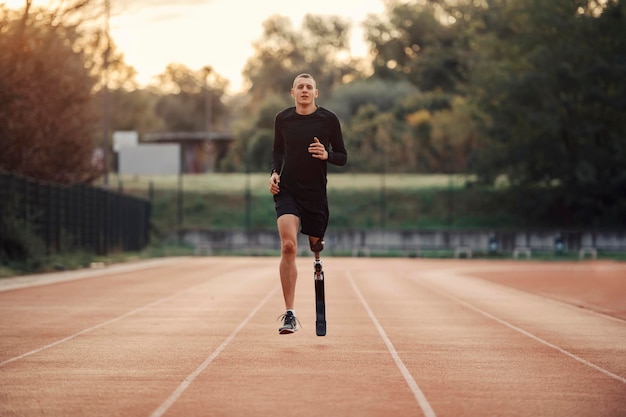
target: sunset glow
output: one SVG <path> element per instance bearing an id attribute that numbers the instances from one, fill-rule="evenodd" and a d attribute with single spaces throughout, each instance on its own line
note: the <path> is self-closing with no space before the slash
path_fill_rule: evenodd
<path id="1" fill-rule="evenodd" d="M 354 2 L 331 0 L 320 0 L 305 3 L 281 0 L 258 1 L 204 0 L 110 0 L 111 6 L 110 30 L 112 38 L 125 57 L 126 62 L 138 71 L 137 81 L 142 85 L 148 84 L 155 75 L 162 73 L 169 63 L 181 63 L 194 70 L 209 64 L 221 75 L 229 80 L 231 92 L 238 92 L 242 86 L 241 72 L 247 60 L 253 53 L 252 43 L 262 35 L 262 24 L 268 17 L 278 14 L 289 18 L 296 29 L 306 14 L 341 16 L 352 20 L 352 55 L 362 56 L 366 53 L 361 24 L 369 13 L 380 14 L 384 9 L 382 0 L 361 0 L 356 7 Z M 11 8 L 22 8 L 25 0 L 10 0 L 3 3 Z M 34 0 L 35 5 L 55 4 L 58 0 Z"/>

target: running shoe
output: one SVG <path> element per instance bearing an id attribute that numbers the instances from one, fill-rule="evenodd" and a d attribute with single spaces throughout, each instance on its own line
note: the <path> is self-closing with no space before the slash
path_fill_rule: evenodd
<path id="1" fill-rule="evenodd" d="M 289 334 L 293 333 L 298 330 L 298 326 L 299 322 L 295 316 L 291 311 L 287 311 L 284 315 L 279 316 L 279 320 L 283 320 L 283 325 L 279 329 L 279 334 Z"/>

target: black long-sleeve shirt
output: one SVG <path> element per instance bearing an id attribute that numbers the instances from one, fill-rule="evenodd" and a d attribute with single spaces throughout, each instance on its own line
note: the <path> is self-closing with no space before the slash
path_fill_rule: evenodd
<path id="1" fill-rule="evenodd" d="M 322 107 L 318 107 L 316 111 L 308 115 L 297 114 L 294 106 L 277 114 L 275 121 L 275 127 L 272 162 L 272 170 L 278 172 L 281 178 L 280 184 L 281 190 L 285 189 L 296 197 L 306 199 L 316 199 L 326 197 L 327 171 L 327 162 L 335 165 L 342 166 L 347 162 L 347 155 L 338 118 L 334 113 Z M 314 137 L 318 138 L 328 152 L 328 160 L 315 159 L 308 151 L 309 144 L 314 143 Z"/>

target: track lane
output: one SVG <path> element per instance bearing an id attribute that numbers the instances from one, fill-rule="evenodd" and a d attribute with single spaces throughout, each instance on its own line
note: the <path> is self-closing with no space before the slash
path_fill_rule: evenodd
<path id="1" fill-rule="evenodd" d="M 0 367 L 16 358 L 72 338 L 81 333 L 95 329 L 102 325 L 138 311 L 154 303 L 158 303 L 178 292 L 186 290 L 207 280 L 208 275 L 207 270 L 215 269 L 217 273 L 235 267 L 212 262 L 208 263 L 187 265 L 181 275 L 181 264 L 134 269 L 130 271 L 118 272 L 108 275 L 102 275 L 101 271 L 84 272 L 82 280 L 74 275 L 72 280 L 54 282 L 47 285 L 4 291 L 0 292 L 0 342 Z M 23 334 L 38 335 L 32 338 L 23 338 Z M 179 275 L 181 279 L 171 279 Z"/>
<path id="2" fill-rule="evenodd" d="M 292 335 L 278 335 L 275 316 L 282 311 L 282 296 L 278 295 L 264 306 L 250 322 L 210 365 L 196 379 L 164 415 L 169 416 L 255 416 L 314 417 L 325 415 L 367 417 L 397 415 L 418 417 L 423 415 L 413 395 L 395 364 L 382 340 L 340 266 L 343 260 L 328 259 L 324 265 L 326 274 L 328 333 L 326 337 L 316 337 L 315 330 L 314 287 L 310 260 L 299 260 L 300 272 L 296 298 L 297 302 L 296 310 L 304 328 Z"/>
<path id="3" fill-rule="evenodd" d="M 506 287 L 491 288 L 487 291 L 475 282 L 465 282 L 463 286 L 458 280 L 448 279 L 448 272 L 435 275 L 432 271 L 415 270 L 410 263 L 392 270 L 388 269 L 358 271 L 359 283 L 366 298 L 371 299 L 372 308 L 412 374 L 430 402 L 438 416 L 485 415 L 486 410 L 498 416 L 530 415 L 537 416 L 619 416 L 626 407 L 626 385 L 570 358 L 476 311 L 448 296 L 452 294 L 492 302 L 501 302 L 506 312 L 516 308 L 510 303 L 517 297 L 521 307 L 529 295 L 519 291 L 507 295 Z M 610 328 L 598 327 L 596 334 L 591 334 L 589 340 L 600 334 L 605 335 L 612 344 L 604 345 L 602 338 L 596 345 L 599 355 L 616 364 L 624 360 L 624 345 L 607 334 L 614 331 L 615 322 L 604 318 Z M 561 311 L 545 313 L 532 303 L 531 308 L 518 311 L 523 319 L 528 319 L 529 315 L 548 325 L 556 320 L 550 331 L 558 336 L 560 329 L 559 323 L 577 311 L 569 306 L 561 305 Z M 597 317 L 583 310 L 576 313 Z M 585 343 L 589 343 L 584 334 L 578 334 Z M 557 303 L 542 299 L 553 307 Z"/>
<path id="4" fill-rule="evenodd" d="M 401 259 L 352 259 L 328 258 L 325 262 L 327 295 L 328 337 L 316 337 L 312 269 L 309 258 L 299 258 L 300 275 L 296 308 L 304 329 L 293 335 L 278 335 L 276 317 L 282 310 L 282 297 L 277 289 L 277 258 L 194 258 L 175 267 L 97 278 L 0 293 L 0 329 L 9 329 L 16 344 L 0 342 L 2 358 L 24 351 L 24 346 L 41 346 L 41 340 L 53 340 L 45 332 L 47 322 L 58 325 L 58 336 L 111 317 L 121 317 L 67 341 L 0 367 L 0 416 L 48 415 L 53 416 L 149 416 L 155 412 L 167 416 L 310 416 L 329 415 L 354 416 L 426 415 L 375 323 L 379 323 L 409 373 L 438 417 L 487 415 L 510 416 L 620 416 L 624 407 L 624 384 L 494 319 L 502 320 L 539 335 L 618 375 L 626 353 L 621 338 L 623 322 L 473 277 L 478 268 L 493 268 L 474 262 L 449 262 Z M 31 322 L 20 317 L 31 310 L 35 319 Z M 146 307 L 122 317 L 132 307 Z M 26 304 L 12 303 L 15 296 Z M 27 330 L 19 332 L 21 322 Z"/>
<path id="5" fill-rule="evenodd" d="M 8 364 L 0 368 L 3 397 L 0 403 L 0 416 L 13 415 L 28 416 L 42 413 L 54 416 L 78 416 L 82 415 L 107 416 L 149 415 L 193 369 L 224 341 L 246 314 L 248 305 L 258 301 L 258 293 L 277 286 L 274 273 L 260 268 L 257 262 L 251 261 L 223 267 L 211 262 L 195 262 L 191 264 L 189 275 L 179 266 L 179 275 L 174 277 L 167 271 L 168 277 L 161 278 L 176 285 L 167 286 L 174 294 L 132 315 L 128 315 L 59 344 Z M 161 279 L 150 272 L 150 279 L 144 281 L 144 288 L 138 288 L 134 278 L 126 278 L 134 290 L 128 292 L 117 279 L 108 282 L 116 287 L 122 305 L 127 303 L 129 297 L 143 299 L 146 293 L 155 295 L 154 283 L 159 288 L 158 295 L 163 296 Z M 73 280 L 72 285 L 80 287 L 83 283 Z M 29 336 L 38 340 L 38 333 Z"/>
<path id="6" fill-rule="evenodd" d="M 350 273 L 348 277 L 351 285 L 367 312 L 379 333 L 393 359 L 416 399 L 423 414 L 427 417 L 436 417 L 435 413 L 420 387 L 418 385 L 403 361 L 400 357 L 395 347 L 389 338 L 386 332 L 367 302 L 361 292 L 354 280 L 354 279 Z"/>
<path id="7" fill-rule="evenodd" d="M 476 278 L 469 274 L 446 270 L 431 273 L 422 278 L 446 294 L 480 313 L 526 333 L 540 342 L 561 350 L 565 355 L 573 355 L 573 359 L 580 361 L 626 385 L 626 362 L 620 352 L 626 352 L 626 335 L 626 321 L 620 320 L 561 302 Z"/>

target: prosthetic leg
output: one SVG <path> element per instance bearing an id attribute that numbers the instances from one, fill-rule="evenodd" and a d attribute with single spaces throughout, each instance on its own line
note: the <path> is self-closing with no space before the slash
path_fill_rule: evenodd
<path id="1" fill-rule="evenodd" d="M 323 238 L 313 238 L 309 237 L 310 248 L 314 253 L 315 258 L 314 263 L 314 277 L 316 306 L 316 332 L 317 336 L 326 336 L 325 300 L 324 273 L 322 269 L 322 263 L 320 257 L 320 253 L 324 247 L 324 243 Z"/>

